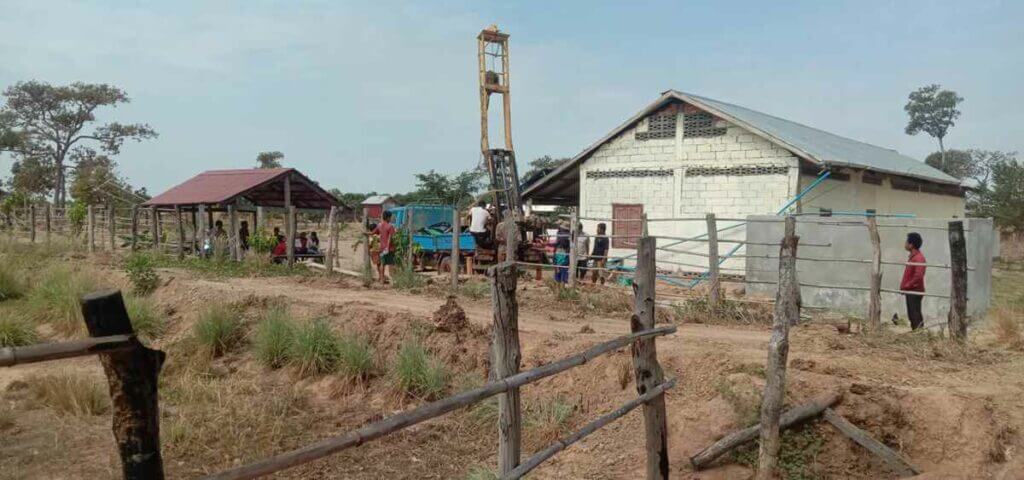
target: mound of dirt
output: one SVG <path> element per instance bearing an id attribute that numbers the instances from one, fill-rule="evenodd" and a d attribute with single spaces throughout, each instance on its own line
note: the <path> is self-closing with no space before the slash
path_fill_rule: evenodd
<path id="1" fill-rule="evenodd" d="M 434 312 L 432 319 L 436 330 L 446 332 L 458 332 L 467 328 L 468 324 L 467 318 L 464 310 L 457 304 L 455 296 L 451 295 L 447 297 L 447 301 Z"/>

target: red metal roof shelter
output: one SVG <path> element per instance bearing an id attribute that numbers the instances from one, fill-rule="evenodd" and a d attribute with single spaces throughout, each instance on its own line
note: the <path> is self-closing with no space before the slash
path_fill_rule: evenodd
<path id="1" fill-rule="evenodd" d="M 349 207 L 297 170 L 292 168 L 276 168 L 274 169 L 239 169 L 206 171 L 156 196 L 144 203 L 145 206 L 173 208 L 177 206 L 185 210 L 195 210 L 200 204 L 211 210 L 226 208 L 230 203 L 239 207 L 238 200 L 243 199 L 256 206 L 281 208 L 286 206 L 285 191 L 290 191 L 290 204 L 299 209 L 329 209 L 333 206 L 341 207 L 346 211 Z"/>

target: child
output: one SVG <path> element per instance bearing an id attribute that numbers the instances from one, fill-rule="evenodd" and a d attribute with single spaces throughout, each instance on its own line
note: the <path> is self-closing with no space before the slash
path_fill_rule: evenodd
<path id="1" fill-rule="evenodd" d="M 555 281 L 564 284 L 568 282 L 569 268 L 569 261 L 570 239 L 569 232 L 562 228 L 558 229 L 554 258 L 554 264 L 556 265 L 555 276 Z"/>
<path id="2" fill-rule="evenodd" d="M 906 265 L 899 289 L 905 292 L 918 292 L 922 294 L 905 293 L 908 317 L 913 331 L 923 326 L 923 316 L 921 310 L 922 301 L 925 290 L 924 278 L 926 269 L 925 265 Z M 909 252 L 908 263 L 926 263 L 926 259 L 920 249 L 924 241 L 919 233 L 913 232 L 908 234 L 904 249 Z"/>
<path id="3" fill-rule="evenodd" d="M 310 232 L 309 240 L 307 248 L 310 253 L 320 254 L 320 241 L 318 235 L 316 231 Z"/>
<path id="4" fill-rule="evenodd" d="M 394 264 L 394 256 L 391 244 L 392 238 L 396 231 L 395 227 L 390 223 L 392 216 L 391 211 L 385 211 L 382 216 L 382 221 L 369 233 L 379 235 L 380 251 L 380 260 L 378 263 L 378 269 L 379 279 L 382 284 L 389 284 L 390 266 Z"/>
<path id="5" fill-rule="evenodd" d="M 606 273 L 604 269 L 607 263 L 607 258 L 609 247 L 609 240 L 606 234 L 606 223 L 599 223 L 597 226 L 597 235 L 594 241 L 593 250 L 591 253 L 594 268 L 591 277 L 592 283 L 597 283 L 599 280 L 602 285 L 605 283 Z"/>
<path id="6" fill-rule="evenodd" d="M 271 254 L 273 259 L 275 263 L 280 261 L 281 257 L 287 256 L 287 245 L 284 236 L 280 235 L 276 235 L 277 243 L 273 249 Z"/>

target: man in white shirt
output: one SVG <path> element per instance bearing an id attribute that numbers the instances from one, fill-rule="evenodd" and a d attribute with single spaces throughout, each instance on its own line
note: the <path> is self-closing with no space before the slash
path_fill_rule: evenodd
<path id="1" fill-rule="evenodd" d="M 486 203 L 481 199 L 475 206 L 469 210 L 470 222 L 469 231 L 473 236 L 477 245 L 482 246 L 486 246 L 490 244 L 490 236 L 487 230 L 487 223 L 492 217 L 485 207 Z"/>

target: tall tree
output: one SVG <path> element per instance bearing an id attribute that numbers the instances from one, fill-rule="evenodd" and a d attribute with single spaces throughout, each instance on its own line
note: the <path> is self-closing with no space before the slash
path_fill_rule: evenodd
<path id="1" fill-rule="evenodd" d="M 89 150 L 76 151 L 76 165 L 70 186 L 70 192 L 75 201 L 87 204 L 106 204 L 113 203 L 136 204 L 149 198 L 143 189 L 136 191 L 117 173 L 117 164 L 108 156 Z"/>
<path id="2" fill-rule="evenodd" d="M 993 217 L 998 226 L 1012 228 L 1017 231 L 1024 231 L 1024 164 L 1015 158 L 1016 152 L 990 152 L 994 163 L 991 167 L 991 180 L 978 189 L 976 201 L 969 205 L 972 215 Z"/>
<path id="3" fill-rule="evenodd" d="M 945 152 L 946 157 L 944 162 L 942 156 L 942 152 L 938 151 L 929 154 L 925 159 L 926 164 L 944 172 L 959 179 L 967 178 L 972 176 L 974 172 L 970 150 L 950 149 Z"/>
<path id="4" fill-rule="evenodd" d="M 258 167 L 262 169 L 281 168 L 282 166 L 281 160 L 284 158 L 284 154 L 279 151 L 266 151 L 258 153 L 256 160 Z"/>
<path id="5" fill-rule="evenodd" d="M 107 84 L 89 84 L 77 82 L 66 86 L 54 86 L 44 82 L 31 81 L 14 84 L 4 91 L 5 105 L 0 108 L 0 132 L 6 131 L 7 142 L 0 142 L 0 148 L 13 154 L 18 158 L 35 157 L 51 162 L 54 173 L 53 199 L 56 204 L 63 205 L 66 199 L 66 183 L 68 163 L 74 163 L 73 153 L 77 147 L 94 145 L 108 155 L 117 155 L 126 139 L 138 141 L 157 137 L 157 133 L 148 124 L 124 124 L 113 122 L 93 127 L 96 121 L 95 111 L 102 107 L 113 107 L 130 101 L 125 92 L 118 88 Z"/>
<path id="6" fill-rule="evenodd" d="M 541 174 L 545 174 L 556 168 L 571 159 L 567 157 L 563 158 L 554 158 L 548 155 L 544 155 L 528 162 L 529 168 L 521 177 L 521 181 L 528 184 Z"/>
<path id="7" fill-rule="evenodd" d="M 484 172 L 477 170 L 468 170 L 455 175 L 445 175 L 431 170 L 425 173 L 416 174 L 417 184 L 417 190 L 404 195 L 396 195 L 395 199 L 403 203 L 414 202 L 425 202 L 464 206 L 472 202 L 475 194 L 482 189 Z"/>
<path id="8" fill-rule="evenodd" d="M 944 138 L 961 113 L 956 106 L 964 100 L 954 92 L 949 90 L 943 90 L 940 85 L 932 84 L 918 89 L 911 93 L 904 108 L 909 117 L 905 132 L 909 135 L 915 135 L 923 131 L 938 140 L 942 165 L 946 166 L 946 155 L 944 145 Z"/>
<path id="9" fill-rule="evenodd" d="M 35 201 L 44 196 L 54 188 L 55 182 L 55 170 L 49 159 L 31 156 L 27 156 L 13 162 L 11 169 L 12 175 L 8 182 L 11 190 L 25 195 L 28 200 Z"/>

